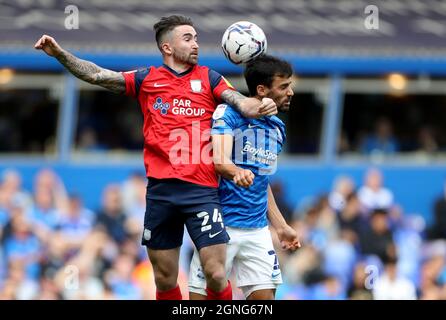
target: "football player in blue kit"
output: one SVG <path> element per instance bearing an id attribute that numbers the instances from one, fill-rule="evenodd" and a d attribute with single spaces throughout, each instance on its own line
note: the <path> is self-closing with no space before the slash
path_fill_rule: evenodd
<path id="1" fill-rule="evenodd" d="M 234 270 L 236 277 L 236 284 L 242 291 L 246 299 L 251 300 L 274 299 L 277 286 L 282 283 L 281 272 L 268 225 L 268 220 L 276 231 L 283 249 L 297 250 L 300 246 L 296 231 L 287 224 L 276 204 L 269 183 L 269 176 L 275 172 L 277 164 L 277 157 L 281 150 L 285 140 L 285 124 L 276 116 L 249 119 L 243 116 L 234 108 L 226 104 L 220 104 L 213 113 L 212 139 L 215 168 L 221 177 L 219 187 L 219 195 L 223 213 L 223 217 L 230 239 L 227 249 L 226 271 L 228 275 Z M 287 62 L 272 56 L 263 55 L 247 64 L 244 75 L 251 96 L 261 100 L 266 97 L 273 99 L 281 112 L 288 112 L 293 94 L 292 85 L 292 66 Z M 189 278 L 190 299 L 206 299 L 206 284 L 197 252 L 195 252 L 191 262 Z"/>

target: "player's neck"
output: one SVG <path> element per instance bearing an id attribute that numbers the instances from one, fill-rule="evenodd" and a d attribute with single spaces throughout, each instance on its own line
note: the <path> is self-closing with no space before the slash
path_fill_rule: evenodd
<path id="1" fill-rule="evenodd" d="M 173 61 L 169 59 L 164 59 L 163 63 L 176 72 L 180 74 L 191 69 L 194 66 L 192 66 L 188 64 L 180 63 Z"/>

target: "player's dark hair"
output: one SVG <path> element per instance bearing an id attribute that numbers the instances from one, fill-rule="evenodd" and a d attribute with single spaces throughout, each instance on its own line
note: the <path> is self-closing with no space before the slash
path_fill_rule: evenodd
<path id="1" fill-rule="evenodd" d="M 155 32 L 155 36 L 157 44 L 160 50 L 164 36 L 168 33 L 172 31 L 175 27 L 183 25 L 189 25 L 193 27 L 193 22 L 189 17 L 178 15 L 172 15 L 167 17 L 162 17 L 158 22 L 154 24 L 153 28 Z"/>
<path id="2" fill-rule="evenodd" d="M 262 55 L 247 64 L 244 72 L 244 76 L 249 90 L 250 96 L 255 96 L 257 93 L 257 85 L 264 85 L 269 88 L 271 87 L 274 77 L 278 76 L 287 78 L 292 76 L 293 72 L 292 66 L 288 62 L 278 58 L 272 56 L 266 55 Z"/>

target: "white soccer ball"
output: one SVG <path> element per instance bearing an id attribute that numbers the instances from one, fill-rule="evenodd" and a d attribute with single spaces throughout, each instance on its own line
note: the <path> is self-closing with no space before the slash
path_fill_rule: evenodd
<path id="1" fill-rule="evenodd" d="M 244 64 L 265 53 L 267 48 L 267 39 L 262 29 L 255 24 L 247 21 L 239 21 L 228 27 L 224 33 L 222 39 L 222 48 L 225 55 L 233 64 Z"/>

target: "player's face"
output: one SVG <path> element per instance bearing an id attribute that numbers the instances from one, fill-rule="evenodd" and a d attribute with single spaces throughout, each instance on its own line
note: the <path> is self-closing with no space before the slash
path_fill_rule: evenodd
<path id="1" fill-rule="evenodd" d="M 187 25 L 183 25 L 175 28 L 172 32 L 172 38 L 171 42 L 172 54 L 175 60 L 181 63 L 187 64 L 192 66 L 198 63 L 198 51 L 199 47 L 197 38 L 197 34 L 195 30 L 192 26 Z"/>
<path id="2" fill-rule="evenodd" d="M 277 106 L 279 111 L 283 112 L 287 112 L 289 110 L 290 106 L 291 99 L 294 94 L 292 87 L 292 77 L 286 77 L 274 76 L 273 81 L 270 88 L 266 88 L 266 97 L 273 99 Z"/>

